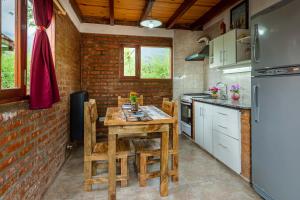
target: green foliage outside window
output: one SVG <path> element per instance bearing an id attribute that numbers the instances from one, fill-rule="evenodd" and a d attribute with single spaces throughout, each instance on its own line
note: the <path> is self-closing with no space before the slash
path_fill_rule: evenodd
<path id="1" fill-rule="evenodd" d="M 141 78 L 150 79 L 166 79 L 171 78 L 171 49 L 169 48 L 146 47 L 145 47 L 141 47 Z"/>
<path id="2" fill-rule="evenodd" d="M 13 51 L 4 51 L 2 52 L 1 63 L 1 75 L 2 81 L 1 86 L 3 89 L 14 88 L 15 86 L 15 69 L 14 65 L 15 59 L 15 52 Z"/>
<path id="3" fill-rule="evenodd" d="M 135 56 L 135 48 L 124 48 L 124 76 L 135 76 L 135 65 L 136 67 L 135 59 L 136 61 Z"/>

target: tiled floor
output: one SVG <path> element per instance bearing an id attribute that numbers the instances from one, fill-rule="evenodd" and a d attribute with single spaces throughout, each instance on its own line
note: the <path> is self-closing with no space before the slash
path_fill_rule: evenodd
<path id="1" fill-rule="evenodd" d="M 129 186 L 125 188 L 117 188 L 117 199 L 132 200 L 157 200 L 161 199 L 182 200 L 261 200 L 248 184 L 230 170 L 224 166 L 194 144 L 184 137 L 180 137 L 180 182 L 175 184 L 170 182 L 169 196 L 165 198 L 159 197 L 159 179 L 154 179 L 148 182 L 148 186 L 143 188 L 139 187 L 132 163 L 130 163 L 130 177 Z M 86 200 L 99 199 L 97 200 L 107 199 L 107 186 L 103 185 L 96 187 L 97 190 L 90 192 L 83 191 L 83 152 L 81 148 L 74 151 L 70 158 L 66 162 L 55 181 L 45 194 L 44 200 Z"/>

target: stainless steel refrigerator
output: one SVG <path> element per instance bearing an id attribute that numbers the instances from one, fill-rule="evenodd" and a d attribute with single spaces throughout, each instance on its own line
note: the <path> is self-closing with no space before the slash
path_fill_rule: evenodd
<path id="1" fill-rule="evenodd" d="M 300 0 L 284 0 L 279 3 L 257 14 L 251 18 L 252 54 L 252 180 L 254 189 L 263 197 L 268 200 L 300 200 Z"/>

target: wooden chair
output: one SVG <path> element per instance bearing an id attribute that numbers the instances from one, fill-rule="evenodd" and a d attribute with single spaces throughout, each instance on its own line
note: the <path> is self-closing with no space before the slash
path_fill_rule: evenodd
<path id="1" fill-rule="evenodd" d="M 130 99 L 128 98 L 123 98 L 120 96 L 118 96 L 118 107 L 120 107 L 124 104 L 126 103 L 130 103 Z M 137 100 L 138 104 L 142 106 L 143 104 L 144 106 L 144 100 L 143 95 L 139 95 L 141 96 L 137 98 Z"/>
<path id="2" fill-rule="evenodd" d="M 96 143 L 96 122 L 98 118 L 97 108 L 95 100 L 91 100 L 84 103 L 84 180 L 85 178 L 84 185 L 84 189 L 87 191 L 91 191 L 92 187 L 92 184 L 108 183 L 108 178 L 106 177 L 97 176 L 97 162 L 102 161 L 108 161 L 108 145 L 107 141 L 101 142 Z M 117 153 L 116 160 L 120 161 L 121 175 L 117 176 L 117 181 L 121 181 L 121 187 L 126 187 L 128 182 L 129 175 L 128 174 L 128 155 L 130 151 L 130 143 L 126 140 L 117 140 Z"/>
<path id="3" fill-rule="evenodd" d="M 133 144 L 135 148 L 136 156 L 136 164 L 139 175 L 139 184 L 143 187 L 147 185 L 147 180 L 151 178 L 155 178 L 160 176 L 160 171 L 148 172 L 148 165 L 156 163 L 160 161 L 159 156 L 160 158 L 160 139 L 156 138 L 149 139 L 141 139 L 133 140 Z M 172 131 L 170 131 L 170 140 L 171 140 L 169 149 L 169 153 L 172 159 L 172 163 L 171 170 L 169 170 L 169 174 L 172 178 L 172 181 L 177 182 L 178 180 L 178 103 L 173 101 L 168 101 L 168 98 L 163 100 L 162 110 L 174 118 L 174 123 L 172 127 Z"/>

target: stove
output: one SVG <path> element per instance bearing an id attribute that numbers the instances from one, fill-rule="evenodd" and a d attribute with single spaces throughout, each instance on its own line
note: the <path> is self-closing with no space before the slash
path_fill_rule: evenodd
<path id="1" fill-rule="evenodd" d="M 181 97 L 181 101 L 187 102 L 188 103 L 192 103 L 192 99 L 195 98 L 206 98 L 210 96 L 210 94 L 204 93 L 185 93 L 187 94 L 183 94 Z"/>
<path id="2" fill-rule="evenodd" d="M 192 102 L 193 98 L 206 98 L 210 96 L 209 94 L 205 93 L 188 93 L 181 96 L 181 131 L 188 136 L 192 138 L 192 128 L 193 124 L 192 113 Z"/>

